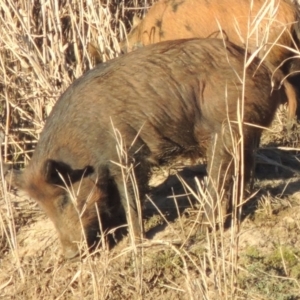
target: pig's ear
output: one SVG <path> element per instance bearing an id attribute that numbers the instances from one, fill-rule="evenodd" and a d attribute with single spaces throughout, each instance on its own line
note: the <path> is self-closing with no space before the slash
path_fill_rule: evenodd
<path id="1" fill-rule="evenodd" d="M 23 190 L 25 185 L 24 182 L 24 178 L 23 171 L 12 169 L 12 166 L 5 164 L 3 164 L 2 167 L 2 171 L 4 175 L 4 177 L 7 183 L 14 187 L 22 190 L 22 188 Z"/>
<path id="2" fill-rule="evenodd" d="M 65 185 L 69 185 L 78 181 L 87 176 L 88 176 L 94 172 L 94 171 L 93 167 L 89 166 L 87 166 L 82 169 L 77 169 L 73 170 L 69 165 L 62 162 L 49 159 L 44 163 L 44 170 L 43 168 L 45 180 L 50 184 Z"/>

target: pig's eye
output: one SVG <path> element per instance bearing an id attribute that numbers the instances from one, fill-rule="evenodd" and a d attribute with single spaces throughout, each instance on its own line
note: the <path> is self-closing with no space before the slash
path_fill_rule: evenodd
<path id="1" fill-rule="evenodd" d="M 69 198 L 68 195 L 65 195 L 61 196 L 59 204 L 60 209 L 63 210 L 69 202 Z"/>

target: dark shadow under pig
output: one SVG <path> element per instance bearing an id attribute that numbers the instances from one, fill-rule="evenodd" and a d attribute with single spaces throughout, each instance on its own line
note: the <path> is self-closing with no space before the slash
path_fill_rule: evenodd
<path id="1" fill-rule="evenodd" d="M 148 183 L 152 166 L 168 164 L 180 158 L 188 158 L 195 161 L 201 156 L 207 156 L 210 179 L 207 189 L 213 200 L 212 206 L 207 208 L 208 216 L 215 216 L 217 201 L 221 201 L 225 210 L 230 207 L 230 196 L 234 171 L 233 154 L 234 140 L 240 138 L 237 122 L 245 87 L 244 101 L 243 134 L 245 162 L 245 181 L 249 178 L 255 149 L 260 139 L 262 128 L 269 125 L 284 94 L 280 88 L 272 90 L 271 81 L 272 75 L 268 68 L 257 58 L 247 67 L 245 85 L 243 79 L 245 51 L 234 44 L 217 39 L 189 39 L 163 42 L 143 48 L 98 66 L 74 82 L 58 100 L 47 120 L 39 141 L 29 165 L 22 171 L 10 170 L 5 177 L 11 177 L 13 185 L 25 191 L 36 200 L 53 222 L 58 232 L 66 258 L 72 258 L 78 254 L 78 243 L 85 238 L 90 247 L 99 241 L 100 225 L 105 229 L 125 214 L 135 238 L 143 238 L 143 227 L 138 215 L 138 201 L 143 200 L 148 190 Z M 278 70 L 275 84 L 278 88 L 282 75 Z M 225 196 L 219 196 L 225 181 Z M 102 221 L 99 225 L 99 216 Z"/>

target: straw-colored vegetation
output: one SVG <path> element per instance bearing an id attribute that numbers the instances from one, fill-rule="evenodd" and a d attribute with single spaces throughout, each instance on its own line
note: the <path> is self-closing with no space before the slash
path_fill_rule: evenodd
<path id="1" fill-rule="evenodd" d="M 237 207 L 236 216 L 228 227 L 208 232 L 200 229 L 199 209 L 207 197 L 202 188 L 202 176 L 194 180 L 194 170 L 181 173 L 182 177 L 171 176 L 164 184 L 159 185 L 160 178 L 165 178 L 163 171 L 158 170 L 150 181 L 157 186 L 147 200 L 143 213 L 148 240 L 139 245 L 132 242 L 126 237 L 115 247 L 108 251 L 105 241 L 96 254 L 89 255 L 75 262 L 66 261 L 61 258 L 60 247 L 53 225 L 33 201 L 20 192 L 11 190 L 3 180 L 1 185 L 0 220 L 0 299 L 224 299 L 300 299 L 300 251 L 299 136 L 300 127 L 296 125 L 290 134 L 285 131 L 285 108 L 281 107 L 270 131 L 265 132 L 261 147 L 257 154 L 258 162 L 253 192 L 249 193 L 241 216 Z M 85 0 L 80 1 L 52 0 L 48 1 L 0 0 L 0 98 L 2 153 L 2 159 L 21 168 L 29 161 L 45 120 L 59 96 L 73 81 L 94 65 L 95 50 L 104 62 L 118 55 L 118 43 L 130 28 L 130 21 L 135 13 L 142 17 L 154 0 L 107 1 Z"/>

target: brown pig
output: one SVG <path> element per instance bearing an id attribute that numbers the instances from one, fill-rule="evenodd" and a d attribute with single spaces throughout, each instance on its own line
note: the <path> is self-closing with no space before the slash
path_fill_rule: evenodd
<path id="1" fill-rule="evenodd" d="M 143 20 L 135 23 L 127 38 L 121 42 L 120 47 L 123 52 L 128 52 L 142 46 L 168 40 L 198 37 L 204 38 L 215 37 L 227 39 L 236 44 L 247 49 L 247 51 L 253 53 L 275 68 L 279 67 L 283 64 L 284 73 L 289 74 L 293 66 L 297 65 L 296 73 L 300 71 L 298 59 L 293 59 L 296 54 L 288 48 L 296 49 L 299 42 L 299 13 L 297 1 L 283 0 L 268 1 L 264 0 L 228 0 L 224 1 L 216 0 L 161 0 L 152 6 Z M 288 104 L 288 115 L 290 122 L 295 118 L 297 107 L 297 97 L 295 89 L 286 79 L 283 83 L 286 91 Z M 296 90 L 300 82 L 297 78 Z"/>
<path id="2" fill-rule="evenodd" d="M 242 115 L 245 159 L 244 179 L 248 180 L 253 160 L 253 153 L 259 142 L 262 128 L 269 125 L 284 94 L 281 89 L 273 89 L 271 83 L 272 75 L 268 67 L 256 57 L 245 70 L 246 79 L 243 83 L 244 61 L 250 57 L 242 48 L 220 39 L 189 39 L 163 42 L 145 47 L 98 66 L 75 81 L 58 100 L 47 120 L 30 163 L 23 171 L 10 170 L 6 176 L 17 187 L 25 191 L 36 200 L 55 225 L 66 257 L 71 258 L 78 254 L 78 243 L 85 237 L 90 247 L 99 240 L 100 229 L 114 223 L 119 216 L 126 215 L 128 223 L 132 224 L 134 237 L 142 237 L 143 228 L 139 221 L 136 201 L 143 200 L 148 190 L 148 182 L 152 167 L 169 164 L 180 158 L 187 158 L 196 161 L 199 157 L 207 156 L 210 179 L 207 189 L 213 200 L 212 206 L 207 208 L 209 217 L 216 215 L 217 201 L 221 201 L 224 208 L 230 207 L 232 183 L 234 168 L 233 157 L 234 139 L 239 140 L 240 132 L 237 122 L 240 118 L 239 108 L 245 107 Z M 136 186 L 130 179 L 129 168 L 135 174 Z M 276 88 L 282 76 L 278 70 L 275 80 Z M 218 198 L 225 181 L 226 195 Z M 98 215 L 102 221 L 100 225 Z"/>

